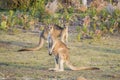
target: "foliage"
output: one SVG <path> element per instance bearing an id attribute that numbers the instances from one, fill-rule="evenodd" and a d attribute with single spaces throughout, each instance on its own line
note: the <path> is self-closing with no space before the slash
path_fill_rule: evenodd
<path id="1" fill-rule="evenodd" d="M 24 10 L 29 8 L 29 7 L 33 5 L 33 3 L 34 3 L 38 0 L 1 0 L 0 2 L 1 4 L 0 8 L 3 9 L 24 9 Z M 7 4 L 7 5 L 6 6 L 6 4 Z"/>
<path id="2" fill-rule="evenodd" d="M 11 28 L 15 28 L 19 26 L 20 28 L 25 29 L 33 29 L 33 25 L 34 27 L 36 22 L 37 23 L 36 19 L 39 19 L 39 21 L 47 25 L 52 23 L 57 24 L 61 26 L 63 26 L 66 22 L 71 24 L 72 23 L 73 23 L 78 20 L 76 19 L 79 17 L 83 19 L 87 16 L 91 17 L 90 18 L 90 25 L 89 29 L 87 24 L 87 26 L 83 24 L 81 26 L 77 25 L 73 25 L 71 26 L 76 26 L 81 27 L 76 31 L 78 32 L 78 36 L 79 38 L 84 34 L 89 35 L 93 37 L 97 37 L 97 35 L 101 36 L 107 33 L 114 34 L 116 30 L 117 31 L 119 30 L 120 18 L 120 10 L 118 4 L 117 6 L 111 5 L 114 3 L 110 0 L 107 0 L 111 3 L 110 5 L 104 1 L 100 4 L 99 0 L 98 1 L 96 4 L 92 5 L 84 11 L 81 11 L 80 7 L 83 7 L 79 4 L 77 7 L 74 3 L 74 0 L 73 2 L 70 2 L 73 3 L 73 7 L 72 4 L 69 4 L 69 2 L 62 2 L 59 4 L 58 5 L 59 8 L 58 11 L 51 15 L 52 14 L 48 14 L 45 10 L 45 7 L 48 2 L 53 1 L 51 0 L 1 0 L 0 3 L 1 4 L 0 8 L 3 9 L 8 9 L 6 12 L 5 10 L 0 12 L 2 17 L 4 15 L 3 17 L 6 17 L 4 20 L 1 16 L 0 20 L 0 25 L 1 23 L 0 29 L 5 30 L 6 28 L 6 30 Z M 5 2 L 9 4 L 7 5 L 2 5 L 6 3 Z M 98 30 L 100 34 L 96 33 Z M 79 0 L 76 0 L 75 3 L 78 1 Z M 15 9 L 16 10 L 11 10 L 11 9 Z M 67 3 L 67 5 L 64 4 Z"/>
<path id="3" fill-rule="evenodd" d="M 42 18 L 42 17 L 44 13 L 45 4 L 45 0 L 38 0 L 37 2 L 32 5 L 35 5 L 30 8 L 30 13 L 33 17 L 34 14 L 36 17 Z"/>
<path id="4" fill-rule="evenodd" d="M 2 21 L 0 25 L 0 29 L 5 30 L 7 27 L 7 22 L 6 21 Z"/>

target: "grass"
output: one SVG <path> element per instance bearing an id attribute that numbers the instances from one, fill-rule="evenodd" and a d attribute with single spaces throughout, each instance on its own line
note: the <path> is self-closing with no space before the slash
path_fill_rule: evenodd
<path id="1" fill-rule="evenodd" d="M 0 32 L 0 80 L 8 79 L 11 80 L 75 80 L 79 77 L 83 77 L 87 79 L 88 80 L 119 80 L 120 78 L 120 44 L 120 40 L 119 36 L 112 37 L 108 39 L 103 39 L 99 41 L 87 40 L 81 41 L 83 42 L 78 42 L 74 39 L 72 38 L 75 38 L 75 35 L 71 34 L 69 36 L 69 43 L 68 45 L 70 49 L 70 59 L 74 66 L 93 66 L 98 67 L 101 69 L 99 70 L 91 70 L 73 71 L 69 69 L 69 68 L 65 66 L 65 71 L 63 72 L 54 72 L 48 71 L 48 68 L 54 67 L 54 61 L 53 56 L 49 56 L 47 50 L 46 45 L 47 47 L 47 42 L 41 50 L 37 51 L 33 51 L 19 52 L 16 51 L 22 48 L 29 47 L 33 47 L 37 45 L 38 44 L 39 36 L 38 38 L 39 34 L 37 33 L 33 33 L 29 32 L 16 34 L 16 35 L 3 32 Z"/>

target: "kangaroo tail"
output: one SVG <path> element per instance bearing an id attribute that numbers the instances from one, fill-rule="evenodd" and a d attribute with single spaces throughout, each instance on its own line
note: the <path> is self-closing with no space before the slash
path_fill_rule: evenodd
<path id="1" fill-rule="evenodd" d="M 18 50 L 18 52 L 23 51 L 36 51 L 43 47 L 44 41 L 44 39 L 42 38 L 40 38 L 39 45 L 33 48 L 27 48 Z"/>
<path id="2" fill-rule="evenodd" d="M 35 51 L 39 50 L 39 47 L 34 47 L 36 48 L 26 48 L 18 50 L 18 52 L 23 51 Z"/>
<path id="3" fill-rule="evenodd" d="M 95 67 L 76 67 L 71 64 L 69 64 L 71 63 L 67 61 L 66 64 L 71 70 L 99 70 L 99 68 Z"/>

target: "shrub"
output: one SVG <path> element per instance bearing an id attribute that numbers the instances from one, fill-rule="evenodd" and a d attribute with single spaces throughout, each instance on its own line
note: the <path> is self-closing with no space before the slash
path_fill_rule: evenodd
<path id="1" fill-rule="evenodd" d="M 7 22 L 6 21 L 2 21 L 0 24 L 0 29 L 2 30 L 6 30 L 7 26 Z"/>
<path id="2" fill-rule="evenodd" d="M 33 5 L 33 3 L 34 3 L 38 0 L 2 0 L 0 1 L 1 5 L 0 8 L 3 9 L 26 9 Z"/>

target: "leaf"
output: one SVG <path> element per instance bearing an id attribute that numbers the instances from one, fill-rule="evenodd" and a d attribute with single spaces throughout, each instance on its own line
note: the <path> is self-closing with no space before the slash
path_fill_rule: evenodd
<path id="1" fill-rule="evenodd" d="M 5 30 L 7 27 L 7 22 L 6 21 L 2 21 L 0 25 L 0 29 L 1 29 Z"/>
<path id="2" fill-rule="evenodd" d="M 14 12 L 11 10 L 9 11 L 10 17 L 12 17 Z"/>
<path id="3" fill-rule="evenodd" d="M 109 28 L 111 29 L 109 30 L 113 35 L 114 29 L 113 28 Z"/>

